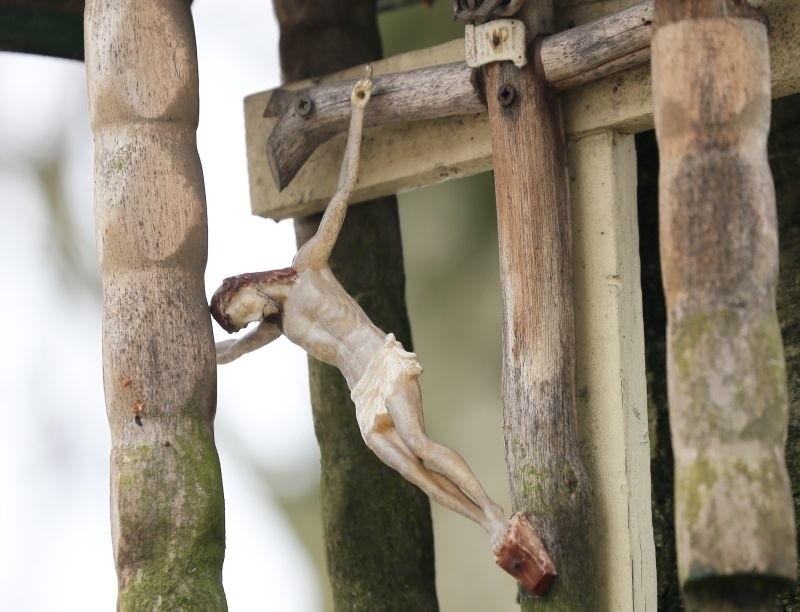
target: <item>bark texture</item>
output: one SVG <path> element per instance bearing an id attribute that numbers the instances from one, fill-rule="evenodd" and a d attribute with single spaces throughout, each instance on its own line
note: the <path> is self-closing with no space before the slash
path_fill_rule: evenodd
<path id="1" fill-rule="evenodd" d="M 426 495 L 379 461 L 363 442 L 355 418 L 355 412 L 345 380 L 337 370 L 312 359 L 308 360 L 315 429 L 320 448 L 322 468 L 321 494 L 327 566 L 336 610 L 437 610 L 430 506 Z M 396 198 L 387 197 L 350 208 L 330 261 L 334 274 L 379 328 L 396 333 L 397 338 L 411 351 L 410 328 L 404 302 L 405 282 Z M 281 61 L 285 80 L 297 80 L 331 72 L 379 58 L 381 52 L 374 5 L 371 0 L 317 2 L 286 0 L 274 0 L 281 28 Z M 297 244 L 302 244 L 316 232 L 318 216 L 296 220 Z"/>
<path id="2" fill-rule="evenodd" d="M 95 141 L 95 220 L 103 289 L 103 368 L 107 411 L 112 436 L 111 487 L 112 538 L 119 585 L 119 610 L 226 610 L 221 578 L 224 549 L 224 508 L 220 468 L 212 431 L 216 396 L 215 355 L 203 280 L 207 251 L 207 227 L 203 178 L 194 138 L 198 119 L 198 78 L 194 32 L 187 2 L 180 0 L 154 0 L 143 7 L 133 0 L 88 2 L 85 18 L 87 76 L 91 122 Z"/>
<path id="3" fill-rule="evenodd" d="M 777 229 L 774 190 L 766 153 L 770 106 L 769 63 L 766 30 L 762 24 L 750 19 L 695 19 L 694 3 L 685 1 L 685 18 L 671 23 L 677 2 L 655 2 L 658 28 L 653 38 L 653 101 L 660 156 L 659 200 L 661 261 L 668 316 L 668 385 L 675 470 L 675 514 L 679 574 L 688 607 L 695 609 L 722 609 L 733 604 L 760 610 L 796 573 L 794 518 L 783 451 L 786 438 L 787 416 L 786 376 L 779 325 L 775 311 L 775 289 L 777 278 Z"/>
<path id="4" fill-rule="evenodd" d="M 559 574 L 549 595 L 537 601 L 521 592 L 522 610 L 564 610 L 593 609 L 596 605 L 591 556 L 586 549 L 590 536 L 591 487 L 578 448 L 576 407 L 571 224 L 562 123 L 559 101 L 531 66 L 519 71 L 510 61 L 486 66 L 483 71 L 490 122 L 494 164 L 503 305 L 503 370 L 502 381 L 507 465 L 513 510 L 527 513 L 554 561 Z M 519 16 L 526 22 L 530 36 L 549 31 L 553 24 L 552 2 L 527 3 Z"/>

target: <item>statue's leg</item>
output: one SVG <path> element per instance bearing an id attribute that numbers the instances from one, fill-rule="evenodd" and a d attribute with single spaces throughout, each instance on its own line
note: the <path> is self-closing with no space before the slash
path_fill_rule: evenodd
<path id="1" fill-rule="evenodd" d="M 417 380 L 414 378 L 398 384 L 393 394 L 387 398 L 387 407 L 393 420 L 398 435 L 411 452 L 425 462 L 427 467 L 450 481 L 477 504 L 481 509 L 484 517 L 481 523 L 491 536 L 493 548 L 501 544 L 507 524 L 507 520 L 501 507 L 489 497 L 461 455 L 448 447 L 437 443 L 429 439 L 424 430 L 421 391 Z"/>
<path id="2" fill-rule="evenodd" d="M 481 525 L 485 524 L 485 515 L 479 506 L 465 496 L 463 492 L 445 478 L 428 470 L 410 450 L 405 446 L 393 427 L 379 432 L 368 432 L 365 440 L 368 447 L 386 464 L 421 489 L 427 495 L 443 506 L 460 514 Z"/>

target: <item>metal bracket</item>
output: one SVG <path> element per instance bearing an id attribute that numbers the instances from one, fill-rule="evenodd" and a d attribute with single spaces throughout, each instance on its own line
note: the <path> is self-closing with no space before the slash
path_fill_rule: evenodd
<path id="1" fill-rule="evenodd" d="M 519 69 L 527 65 L 526 50 L 526 35 L 525 26 L 522 21 L 513 19 L 497 19 L 478 26 L 470 25 L 465 25 L 466 62 L 469 67 L 475 68 L 497 61 L 512 61 Z"/>

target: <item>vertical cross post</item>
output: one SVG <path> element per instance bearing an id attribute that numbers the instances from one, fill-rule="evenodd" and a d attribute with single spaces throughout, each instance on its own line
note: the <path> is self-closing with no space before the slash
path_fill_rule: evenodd
<path id="1" fill-rule="evenodd" d="M 220 468 L 213 433 L 216 394 L 215 355 L 203 278 L 207 252 L 207 225 L 202 171 L 196 148 L 198 113 L 198 77 L 194 31 L 188 3 L 183 0 L 120 1 L 88 0 L 85 15 L 85 51 L 90 115 L 95 145 L 95 214 L 97 246 L 103 285 L 103 364 L 105 395 L 112 440 L 111 467 L 112 535 L 119 590 L 118 610 L 227 610 L 221 579 L 224 550 L 224 508 Z"/>
<path id="2" fill-rule="evenodd" d="M 656 32 L 652 41 L 653 103 L 660 158 L 659 199 L 661 260 L 668 318 L 668 387 L 675 468 L 675 509 L 679 578 L 691 609 L 772 608 L 771 596 L 795 578 L 797 562 L 792 498 L 784 457 L 787 428 L 786 373 L 779 325 L 775 310 L 778 248 L 775 196 L 766 148 L 770 114 L 770 68 L 766 27 L 752 17 L 751 9 L 742 1 L 656 0 Z"/>
<path id="3" fill-rule="evenodd" d="M 544 605 L 561 610 L 593 609 L 595 602 L 592 559 L 586 544 L 590 542 L 591 488 L 579 451 L 576 408 L 571 222 L 562 119 L 558 97 L 548 88 L 531 61 L 523 70 L 508 61 L 484 66 L 483 73 L 490 124 L 495 177 L 503 307 L 503 389 L 506 456 L 513 510 L 527 513 L 555 562 L 559 575 Z M 517 16 L 525 22 L 529 40 L 553 30 L 553 1 L 527 2 Z M 523 610 L 537 609 L 538 602 L 523 595 Z"/>

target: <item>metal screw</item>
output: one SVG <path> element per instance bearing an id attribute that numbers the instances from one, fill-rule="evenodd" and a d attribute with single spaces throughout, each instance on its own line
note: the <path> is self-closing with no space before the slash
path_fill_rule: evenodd
<path id="1" fill-rule="evenodd" d="M 305 94 L 299 96 L 295 102 L 294 108 L 297 115 L 304 118 L 308 117 L 312 113 L 314 109 L 313 102 L 309 96 Z"/>
<path id="2" fill-rule="evenodd" d="M 501 86 L 498 91 L 497 95 L 497 99 L 501 106 L 508 107 L 515 101 L 516 97 L 516 89 L 510 84 L 506 83 Z"/>

